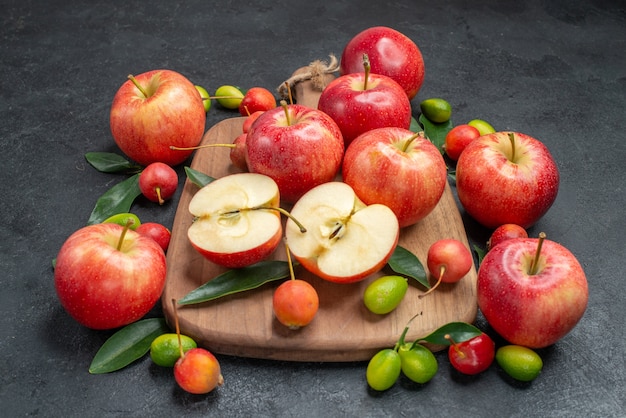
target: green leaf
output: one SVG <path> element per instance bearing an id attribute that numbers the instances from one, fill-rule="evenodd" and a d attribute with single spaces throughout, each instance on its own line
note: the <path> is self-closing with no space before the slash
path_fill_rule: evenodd
<path id="1" fill-rule="evenodd" d="M 286 261 L 263 261 L 250 266 L 238 269 L 229 270 L 190 292 L 182 298 L 178 300 L 178 304 L 185 305 L 200 303 L 216 299 L 220 297 L 257 288 L 266 283 L 284 279 L 290 276 L 288 264 Z"/>
<path id="2" fill-rule="evenodd" d="M 89 152 L 84 155 L 86 159 L 97 171 L 108 173 L 131 172 L 138 172 L 143 168 L 139 165 L 134 164 L 118 154 L 106 152 Z"/>
<path id="3" fill-rule="evenodd" d="M 478 265 L 480 265 L 481 264 L 484 257 L 485 257 L 486 253 L 485 249 L 484 249 L 479 246 L 475 244 L 474 243 L 473 248 L 476 253 L 478 257 Z"/>
<path id="4" fill-rule="evenodd" d="M 448 335 L 457 343 L 463 342 L 482 334 L 482 331 L 469 323 L 461 322 L 451 322 L 437 329 L 427 336 L 415 341 L 414 345 L 420 341 L 440 345 L 448 346 L 452 343 L 444 336 Z"/>
<path id="5" fill-rule="evenodd" d="M 114 334 L 106 341 L 95 355 L 89 368 L 89 373 L 94 374 L 100 374 L 112 372 L 120 369 L 140 358 L 147 353 L 153 340 L 160 335 L 169 332 L 169 329 L 164 318 L 151 318 L 149 319 L 140 320 L 121 329 Z"/>
<path id="6" fill-rule="evenodd" d="M 412 253 L 408 250 L 398 245 L 388 262 L 389 267 L 395 272 L 397 273 L 414 279 L 427 288 L 431 288 L 427 279 L 427 275 L 423 266 L 419 259 Z"/>
<path id="7" fill-rule="evenodd" d="M 201 188 L 215 180 L 215 178 L 209 176 L 203 173 L 186 166 L 184 168 L 188 179 L 194 184 Z"/>
<path id="8" fill-rule="evenodd" d="M 419 123 L 423 126 L 425 135 L 439 150 L 443 155 L 444 153 L 445 137 L 450 130 L 451 130 L 453 126 L 451 120 L 443 123 L 433 123 L 422 114 L 419 117 Z"/>
<path id="9" fill-rule="evenodd" d="M 411 119 L 409 130 L 416 133 L 419 132 L 420 132 L 423 130 L 422 128 L 416 119 L 412 116 Z"/>
<path id="10" fill-rule="evenodd" d="M 111 188 L 98 199 L 88 221 L 88 225 L 100 223 L 115 214 L 129 212 L 131 206 L 134 201 L 141 193 L 138 182 L 139 178 L 139 174 L 135 174 L 129 178 L 119 183 Z"/>

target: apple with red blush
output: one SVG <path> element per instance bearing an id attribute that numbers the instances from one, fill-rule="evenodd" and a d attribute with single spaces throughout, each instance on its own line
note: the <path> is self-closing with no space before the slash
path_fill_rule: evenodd
<path id="1" fill-rule="evenodd" d="M 539 238 L 515 238 L 506 240 L 491 248 L 484 257 L 479 268 L 477 282 L 477 299 L 479 308 L 493 329 L 511 344 L 521 345 L 530 348 L 542 348 L 554 344 L 570 332 L 580 320 L 585 312 L 588 301 L 588 284 L 582 267 L 574 255 L 562 245 L 547 239 L 544 233 L 540 233 Z"/>
<path id="2" fill-rule="evenodd" d="M 388 127 L 410 128 L 411 120 L 411 107 L 410 102 L 401 86 L 389 77 L 371 72 L 368 57 L 364 55 L 362 63 L 361 71 L 340 76 L 329 83 L 321 93 L 318 103 L 318 109 L 327 114 L 338 124 L 347 147 L 360 134 L 377 128 Z"/>
<path id="3" fill-rule="evenodd" d="M 130 222 L 124 226 L 113 223 L 94 224 L 82 228 L 73 233 L 63 244 L 56 259 L 54 274 L 54 283 L 56 292 L 63 307 L 76 321 L 92 329 L 111 329 L 121 327 L 137 321 L 149 312 L 160 298 L 165 284 L 166 270 L 165 254 L 157 242 L 129 228 Z"/>
<path id="4" fill-rule="evenodd" d="M 540 141 L 526 134 L 514 132 L 498 132 L 482 136 L 472 141 L 461 154 L 456 166 L 456 187 L 459 200 L 466 212 L 479 223 L 488 228 L 495 228 L 508 222 L 527 228 L 536 223 L 549 209 L 556 199 L 560 182 L 559 170 L 548 148 Z"/>
<path id="5" fill-rule="evenodd" d="M 374 26 L 366 29 L 358 33 L 346 44 L 342 53 L 340 64 L 340 75 L 362 72 L 362 55 L 367 54 L 370 58 L 372 72 L 390 77 L 396 81 L 402 88 L 409 100 L 413 99 L 417 94 L 423 83 L 425 72 L 424 61 L 420 50 L 414 41 L 404 34 L 392 28 L 381 26 Z"/>
<path id="6" fill-rule="evenodd" d="M 110 112 L 110 129 L 115 142 L 124 154 L 141 165 L 146 166 L 154 162 L 162 162 L 171 166 L 179 165 L 191 155 L 192 150 L 181 151 L 173 150 L 169 146 L 185 148 L 197 146 L 200 142 L 204 133 L 206 118 L 204 103 L 195 85 L 184 76 L 177 72 L 169 70 L 152 70 L 136 76 L 129 75 L 127 80 L 118 90 L 114 97 Z"/>
<path id="7" fill-rule="evenodd" d="M 364 133 L 355 139 L 346 150 L 342 167 L 343 181 L 351 186 L 359 198 L 367 204 L 377 203 L 386 205 L 394 212 L 401 227 L 413 225 L 428 215 L 435 208 L 444 192 L 447 182 L 447 170 L 445 162 L 439 150 L 420 133 L 415 133 L 403 128 L 388 127 L 375 129 Z"/>
<path id="8" fill-rule="evenodd" d="M 281 101 L 281 106 L 264 112 L 251 126 L 246 138 L 246 162 L 249 172 L 269 175 L 279 186 L 281 201 L 292 204 L 311 188 L 323 183 L 332 181 L 340 170 L 344 152 L 344 142 L 339 128 L 330 116 L 318 110 L 296 104 L 287 105 L 285 101 Z"/>

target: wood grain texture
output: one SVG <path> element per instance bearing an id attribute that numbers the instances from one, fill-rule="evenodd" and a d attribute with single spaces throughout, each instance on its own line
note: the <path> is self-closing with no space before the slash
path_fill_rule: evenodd
<path id="1" fill-rule="evenodd" d="M 418 296 L 427 290 L 412 279 L 405 298 L 396 310 L 383 316 L 370 313 L 365 307 L 362 300 L 363 291 L 372 280 L 393 271 L 385 269 L 358 283 L 344 285 L 327 282 L 307 272 L 300 267 L 295 271 L 298 277 L 307 280 L 318 290 L 321 307 L 312 323 L 297 331 L 287 329 L 272 316 L 272 295 L 279 282 L 274 282 L 257 289 L 225 297 L 201 304 L 178 307 L 181 331 L 195 339 L 200 345 L 215 353 L 246 357 L 295 361 L 365 361 L 382 348 L 393 346 L 411 317 L 418 315 L 411 323 L 407 338 L 409 342 L 426 335 L 440 326 L 453 321 L 474 322 L 477 313 L 476 290 L 476 271 L 474 267 L 458 284 L 443 284 L 434 292 L 421 300 Z M 167 255 L 168 273 L 162 300 L 164 312 L 169 323 L 173 325 L 172 297 L 178 299 L 227 270 L 206 260 L 190 246 L 186 232 L 194 219 L 187 208 L 198 187 L 186 180 L 174 221 L 171 240 Z M 425 266 L 428 247 L 440 238 L 457 238 L 469 246 L 464 226 L 449 185 L 437 206 L 422 222 L 401 231 L 399 244 L 413 252 Z M 191 164 L 192 168 L 216 178 L 239 172 L 230 163 L 228 148 L 206 148 L 197 151 Z M 206 132 L 202 143 L 229 143 L 242 132 L 243 118 L 233 118 L 219 122 Z M 271 258 L 279 260 L 286 260 L 284 247 L 280 246 Z M 303 95 L 303 85 L 297 89 L 298 94 Z M 430 347 L 435 351 L 442 347 Z"/>

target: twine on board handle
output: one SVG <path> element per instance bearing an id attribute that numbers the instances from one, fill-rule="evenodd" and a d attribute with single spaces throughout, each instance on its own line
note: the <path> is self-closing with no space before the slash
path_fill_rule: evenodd
<path id="1" fill-rule="evenodd" d="M 331 74 L 339 70 L 339 61 L 333 54 L 329 54 L 330 61 L 328 62 L 317 60 L 310 63 L 308 67 L 305 67 L 303 71 L 296 72 L 289 78 L 276 88 L 281 97 L 285 98 L 289 97 L 289 89 L 293 90 L 293 89 L 299 82 L 310 80 L 314 89 L 321 92 L 326 86 L 328 82 L 326 75 Z"/>

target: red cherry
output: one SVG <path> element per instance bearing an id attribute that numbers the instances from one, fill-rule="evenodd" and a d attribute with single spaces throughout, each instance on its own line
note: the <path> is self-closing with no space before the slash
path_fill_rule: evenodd
<path id="1" fill-rule="evenodd" d="M 469 340 L 458 343 L 454 342 L 450 336 L 446 334 L 446 338 L 450 340 L 451 344 L 448 353 L 450 363 L 455 369 L 464 374 L 473 375 L 480 373 L 488 368 L 492 363 L 495 357 L 495 344 L 491 338 L 483 332 L 482 334 Z"/>
<path id="2" fill-rule="evenodd" d="M 168 165 L 160 162 L 154 162 L 145 167 L 139 177 L 139 189 L 145 197 L 151 201 L 156 202 L 162 205 L 164 201 L 170 199 L 174 194 L 178 185 L 178 176 L 175 170 Z"/>

